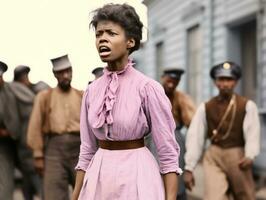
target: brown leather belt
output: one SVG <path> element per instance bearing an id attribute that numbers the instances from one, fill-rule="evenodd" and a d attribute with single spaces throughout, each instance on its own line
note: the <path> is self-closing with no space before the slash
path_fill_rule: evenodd
<path id="1" fill-rule="evenodd" d="M 140 138 L 142 139 L 133 140 L 121 141 L 116 141 L 102 140 L 98 140 L 98 144 L 100 148 L 104 149 L 113 150 L 122 150 L 133 149 L 140 148 L 145 146 L 144 143 L 144 138 Z"/>

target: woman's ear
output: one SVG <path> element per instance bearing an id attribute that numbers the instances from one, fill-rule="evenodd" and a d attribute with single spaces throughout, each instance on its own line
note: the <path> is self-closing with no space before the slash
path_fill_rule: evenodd
<path id="1" fill-rule="evenodd" d="M 135 40 L 132 38 L 128 40 L 127 43 L 127 48 L 130 49 L 134 47 L 135 45 Z"/>

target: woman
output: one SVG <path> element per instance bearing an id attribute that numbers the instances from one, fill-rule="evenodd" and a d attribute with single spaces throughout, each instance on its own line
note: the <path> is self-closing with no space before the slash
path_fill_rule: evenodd
<path id="1" fill-rule="evenodd" d="M 176 199 L 177 187 L 177 176 L 181 171 L 178 166 L 179 148 L 174 136 L 175 123 L 172 117 L 170 103 L 159 83 L 145 76 L 133 68 L 133 61 L 128 58 L 131 53 L 139 48 L 142 35 L 142 24 L 133 7 L 126 4 L 108 4 L 96 10 L 91 25 L 95 28 L 96 36 L 96 46 L 102 61 L 108 63 L 102 76 L 89 85 L 84 95 L 81 111 L 81 145 L 79 161 L 76 168 L 77 172 L 76 183 L 72 199 L 88 200 L 101 199 L 106 200 L 110 199 L 129 200 L 172 200 Z M 144 137 L 150 132 L 155 143 L 160 163 L 160 169 L 153 156 L 144 145 Z M 160 173 L 164 176 L 162 181 Z"/>

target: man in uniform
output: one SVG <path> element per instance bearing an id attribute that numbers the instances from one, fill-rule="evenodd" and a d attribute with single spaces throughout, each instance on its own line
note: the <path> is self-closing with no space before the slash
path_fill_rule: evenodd
<path id="1" fill-rule="evenodd" d="M 170 101 L 172 106 L 172 113 L 175 120 L 176 125 L 175 136 L 180 148 L 179 164 L 180 168 L 184 169 L 184 160 L 185 146 L 184 137 L 181 133 L 181 129 L 185 126 L 187 129 L 189 126 L 196 109 L 195 105 L 190 96 L 176 89 L 180 81 L 181 77 L 184 72 L 184 69 L 172 68 L 167 68 L 163 71 L 163 75 L 161 77 L 161 83 L 164 89 L 166 94 Z M 186 192 L 184 183 L 183 176 L 179 176 L 179 187 L 177 199 L 180 200 L 186 200 Z M 156 155 L 155 150 L 154 144 L 152 143 L 150 138 L 148 138 L 148 147 L 154 155 Z"/>
<path id="2" fill-rule="evenodd" d="M 82 92 L 72 87 L 71 88 L 72 72 L 72 67 L 67 55 L 65 55 L 51 60 L 53 67 L 53 73 L 59 84 L 55 88 L 42 91 L 38 93 L 34 102 L 33 110 L 31 116 L 29 125 L 27 138 L 28 144 L 32 149 L 35 162 L 35 167 L 40 174 L 44 174 L 44 200 L 65 200 L 69 199 L 69 184 L 74 186 L 75 178 L 75 173 L 74 168 L 78 161 L 80 141 L 79 127 L 80 117 L 80 110 L 82 98 Z"/>
<path id="3" fill-rule="evenodd" d="M 255 157 L 259 154 L 260 144 L 260 127 L 257 107 L 254 102 L 235 93 L 234 90 L 241 75 L 241 68 L 236 64 L 232 62 L 224 62 L 213 67 L 209 73 L 220 93 L 207 102 L 200 105 L 195 115 L 189 128 L 186 142 L 185 169 L 184 175 L 186 187 L 191 190 L 195 183 L 193 173 L 195 167 L 200 158 L 206 142 L 207 138 L 210 140 L 210 144 L 203 156 L 203 163 L 205 186 L 204 200 L 210 200 L 221 199 L 225 200 L 229 199 L 229 195 L 233 196 L 235 200 L 255 200 L 255 190 L 252 175 L 252 164 Z"/>
<path id="4" fill-rule="evenodd" d="M 7 200 L 13 200 L 14 182 L 15 160 L 16 156 L 17 146 L 16 144 L 19 139 L 20 135 L 21 126 L 20 125 L 20 119 L 18 107 L 16 98 L 11 89 L 10 84 L 5 82 L 3 79 L 3 74 L 8 68 L 6 64 L 0 61 L 0 199 Z"/>

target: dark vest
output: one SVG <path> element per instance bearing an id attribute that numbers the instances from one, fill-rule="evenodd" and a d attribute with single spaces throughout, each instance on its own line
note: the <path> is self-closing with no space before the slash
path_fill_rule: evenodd
<path id="1" fill-rule="evenodd" d="M 236 112 L 235 119 L 233 123 L 233 125 L 228 137 L 224 139 L 220 138 L 227 132 L 232 116 L 232 109 L 222 125 L 219 131 L 217 136 L 217 140 L 212 140 L 212 144 L 218 145 L 219 146 L 223 148 L 238 147 L 243 147 L 245 143 L 244 139 L 243 130 L 243 125 L 244 119 L 246 112 L 246 107 L 247 99 L 238 95 L 236 95 Z M 218 97 L 214 97 L 209 101 L 205 104 L 206 109 L 206 113 L 207 129 L 208 138 L 211 138 L 213 134 L 212 131 L 217 128 L 218 125 L 224 114 L 229 103 L 230 102 L 220 101 Z"/>

